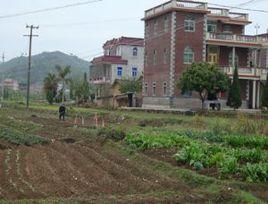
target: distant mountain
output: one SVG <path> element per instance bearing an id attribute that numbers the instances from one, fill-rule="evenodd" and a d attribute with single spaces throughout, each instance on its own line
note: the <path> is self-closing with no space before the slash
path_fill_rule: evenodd
<path id="1" fill-rule="evenodd" d="M 71 66 L 71 78 L 83 78 L 83 73 L 88 72 L 89 68 L 90 62 L 81 59 L 75 56 L 66 54 L 58 51 L 53 52 L 44 52 L 40 54 L 32 56 L 31 82 L 33 84 L 42 84 L 44 78 L 49 72 L 56 73 L 55 66 L 58 65 L 63 66 L 67 66 L 67 65 Z M 17 57 L 7 62 L 0 64 L 0 72 L 4 72 L 6 78 L 10 78 L 15 79 L 23 83 L 27 81 L 28 57 Z"/>

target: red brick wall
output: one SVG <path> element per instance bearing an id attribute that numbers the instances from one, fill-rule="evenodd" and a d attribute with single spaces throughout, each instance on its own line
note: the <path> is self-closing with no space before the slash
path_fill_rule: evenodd
<path id="1" fill-rule="evenodd" d="M 191 15 L 195 20 L 196 21 L 195 28 L 195 32 L 185 32 L 184 28 L 183 26 L 186 15 L 190 13 L 179 12 L 178 14 L 177 12 L 177 27 L 183 27 L 177 31 L 176 36 L 176 51 L 175 57 L 176 55 L 175 62 L 175 80 L 177 81 L 180 77 L 182 73 L 189 65 L 183 63 L 183 56 L 185 47 L 189 46 L 194 52 L 194 56 L 195 62 L 199 62 L 203 60 L 203 46 L 204 16 L 203 14 L 191 14 Z M 176 94 L 174 95 L 179 96 L 180 96 L 180 92 L 181 91 L 176 88 L 175 90 Z"/>
<path id="2" fill-rule="evenodd" d="M 165 14 L 167 15 L 160 16 L 151 20 L 145 21 L 148 25 L 147 29 L 149 30 L 148 35 L 145 41 L 145 53 L 147 53 L 147 66 L 145 63 L 144 72 L 144 82 L 148 84 L 148 96 L 152 96 L 152 88 L 153 82 L 156 82 L 156 96 L 163 96 L 163 82 L 167 82 L 169 87 L 169 78 L 170 56 L 170 47 L 171 47 L 170 43 L 171 39 L 170 40 L 171 35 L 170 31 L 171 27 L 171 14 Z M 166 16 L 168 19 L 169 27 L 168 32 L 164 32 L 164 20 Z M 158 23 L 158 31 L 156 35 L 154 34 L 153 27 L 155 19 Z M 157 62 L 155 66 L 153 63 L 153 53 L 155 49 L 157 52 L 157 58 L 156 56 Z M 164 50 L 166 49 L 168 53 L 168 58 L 166 64 L 164 64 Z"/>

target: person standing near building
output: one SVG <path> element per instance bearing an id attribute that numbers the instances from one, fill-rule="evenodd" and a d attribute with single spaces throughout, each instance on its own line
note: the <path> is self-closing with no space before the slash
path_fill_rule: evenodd
<path id="1" fill-rule="evenodd" d="M 66 108 L 64 104 L 61 104 L 59 108 L 59 120 L 63 120 L 64 121 L 65 120 Z"/>

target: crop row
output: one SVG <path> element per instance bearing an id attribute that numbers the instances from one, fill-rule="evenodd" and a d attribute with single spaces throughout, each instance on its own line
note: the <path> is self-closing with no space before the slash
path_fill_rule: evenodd
<path id="1" fill-rule="evenodd" d="M 268 155 L 266 151 L 261 150 L 261 140 L 256 136 L 256 140 L 257 148 L 253 148 L 253 146 L 246 148 L 246 140 L 241 136 L 242 145 L 234 143 L 230 146 L 226 145 L 227 141 L 232 141 L 225 138 L 231 138 L 231 136 L 221 136 L 205 132 L 199 134 L 191 132 L 186 133 L 166 132 L 151 131 L 150 133 L 141 131 L 135 134 L 128 134 L 125 140 L 127 144 L 133 147 L 144 150 L 145 149 L 174 148 L 174 147 L 179 149 L 178 153 L 174 155 L 174 159 L 181 164 L 187 164 L 198 170 L 205 168 L 215 168 L 221 177 L 225 177 L 234 176 L 245 180 L 257 182 L 268 182 Z"/>
<path id="2" fill-rule="evenodd" d="M 7 141 L 13 144 L 20 145 L 25 145 L 30 146 L 36 144 L 47 144 L 49 141 L 45 138 L 39 136 L 27 134 L 22 132 L 17 131 L 6 128 L 0 127 L 0 139 L 6 140 Z"/>
<path id="3" fill-rule="evenodd" d="M 195 142 L 191 142 L 191 143 L 182 148 L 178 153 L 174 155 L 174 158 L 177 162 L 190 165 L 196 170 L 200 170 L 204 168 L 215 168 L 219 171 L 220 177 L 224 177 L 234 176 L 248 181 L 255 182 L 268 182 L 268 159 L 267 155 L 258 149 L 233 149 L 222 147 L 218 145 L 208 144 Z"/>
<path id="4" fill-rule="evenodd" d="M 132 134 L 129 138 L 129 140 L 133 140 L 137 143 L 141 142 L 140 138 L 142 138 L 142 141 L 146 143 L 146 142 L 152 135 L 154 138 L 152 142 L 160 143 L 160 144 L 164 143 L 162 148 L 168 148 L 172 147 L 177 146 L 176 140 L 181 140 L 181 137 L 186 137 L 192 139 L 206 141 L 212 143 L 221 143 L 224 145 L 233 147 L 238 148 L 236 147 L 243 148 L 241 147 L 249 148 L 253 148 L 268 149 L 268 137 L 264 136 L 252 135 L 253 136 L 245 135 L 237 135 L 223 134 L 219 134 L 209 131 L 202 132 L 192 131 L 188 131 L 190 130 L 184 131 L 168 130 L 161 128 L 151 128 L 153 129 L 148 129 L 140 131 L 139 130 L 136 134 Z M 143 145 L 136 144 L 141 148 L 152 148 L 149 140 L 149 144 L 141 144 Z M 162 141 L 163 137 L 165 141 Z M 155 143 L 154 146 L 158 146 Z"/>

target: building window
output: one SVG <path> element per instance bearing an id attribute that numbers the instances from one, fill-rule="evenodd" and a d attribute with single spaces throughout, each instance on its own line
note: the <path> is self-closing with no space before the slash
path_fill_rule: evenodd
<path id="1" fill-rule="evenodd" d="M 164 31 L 167 32 L 168 32 L 169 25 L 169 21 L 167 15 L 164 19 Z"/>
<path id="2" fill-rule="evenodd" d="M 166 96 L 167 96 L 167 82 L 164 82 L 163 85 L 163 95 Z"/>
<path id="3" fill-rule="evenodd" d="M 152 95 L 155 96 L 156 96 L 156 82 L 153 82 L 153 88 L 152 86 L 153 90 Z"/>
<path id="4" fill-rule="evenodd" d="M 186 19 L 184 23 L 184 27 L 186 32 L 194 32 L 195 30 L 195 21 L 194 20 Z"/>
<path id="5" fill-rule="evenodd" d="M 133 67 L 132 70 L 132 77 L 135 77 L 133 78 L 137 77 L 138 73 L 138 69 L 135 67 Z"/>
<path id="6" fill-rule="evenodd" d="M 139 48 L 135 47 L 133 49 L 133 56 L 137 56 L 138 54 L 138 49 Z"/>
<path id="7" fill-rule="evenodd" d="M 122 73 L 123 71 L 122 67 L 118 67 L 117 70 L 117 76 L 122 77 Z"/>
<path id="8" fill-rule="evenodd" d="M 154 24 L 153 29 L 154 34 L 156 35 L 158 31 L 158 21 L 156 20 L 154 20 Z"/>
<path id="9" fill-rule="evenodd" d="M 164 49 L 164 61 L 163 59 L 164 64 L 167 64 L 168 60 L 168 53 L 167 49 Z"/>
<path id="10" fill-rule="evenodd" d="M 184 49 L 184 54 L 183 61 L 184 59 L 184 64 L 192 64 L 194 61 L 194 53 L 192 49 L 188 46 Z"/>
<path id="11" fill-rule="evenodd" d="M 153 65 L 156 65 L 157 63 L 157 52 L 158 51 L 154 50 L 153 55 Z"/>
<path id="12" fill-rule="evenodd" d="M 214 22 L 208 21 L 207 28 L 207 32 L 216 33 L 217 31 L 217 24 Z"/>
<path id="13" fill-rule="evenodd" d="M 147 95 L 148 95 L 148 83 L 145 83 L 144 86 L 144 94 Z"/>

